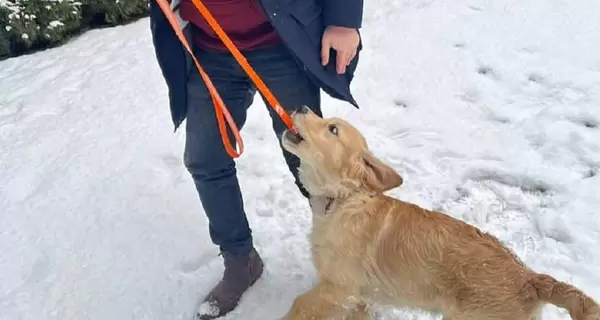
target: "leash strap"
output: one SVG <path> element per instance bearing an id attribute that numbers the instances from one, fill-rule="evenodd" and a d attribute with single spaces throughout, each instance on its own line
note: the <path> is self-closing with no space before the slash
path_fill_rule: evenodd
<path id="1" fill-rule="evenodd" d="M 244 144 L 238 128 L 214 85 L 194 54 L 190 45 L 186 38 L 174 12 L 167 0 L 156 0 L 183 46 L 191 56 L 195 65 L 207 87 L 214 105 L 219 129 L 223 143 L 228 154 L 233 158 L 237 158 L 244 152 Z M 295 132 L 292 119 L 286 112 L 273 94 L 251 66 L 242 54 L 223 30 L 203 3 L 199 0 L 192 0 L 193 3 L 236 60 L 253 82 L 257 88 L 284 123 L 291 131 Z M 227 132 L 226 121 L 233 133 L 240 151 L 238 153 L 232 145 Z"/>

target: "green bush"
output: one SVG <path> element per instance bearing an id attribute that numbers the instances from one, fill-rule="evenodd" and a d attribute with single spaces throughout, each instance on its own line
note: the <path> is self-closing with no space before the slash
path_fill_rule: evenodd
<path id="1" fill-rule="evenodd" d="M 86 22 L 89 26 L 93 26 L 97 25 L 102 26 L 113 26 L 122 24 L 139 18 L 146 15 L 149 8 L 149 4 L 147 0 L 123 0 L 119 1 L 95 0 L 83 1 L 83 9 Z"/>
<path id="2" fill-rule="evenodd" d="M 121 25 L 136 20 L 147 15 L 148 11 L 148 0 L 84 0 L 80 1 L 74 0 L 0 0 L 0 60 L 42 49 L 58 46 L 73 36 L 92 28 Z"/>
<path id="3" fill-rule="evenodd" d="M 0 42 L 4 43 L 0 47 L 0 56 L 4 57 L 26 52 L 32 49 L 47 47 L 59 44 L 67 35 L 71 34 L 80 27 L 81 15 L 79 5 L 72 0 L 56 1 L 25 1 L 4 2 L 0 9 L 0 25 L 5 26 L 0 31 Z"/>

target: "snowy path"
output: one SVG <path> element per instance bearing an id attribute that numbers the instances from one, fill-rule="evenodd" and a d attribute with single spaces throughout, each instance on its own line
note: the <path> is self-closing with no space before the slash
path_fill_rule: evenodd
<path id="1" fill-rule="evenodd" d="M 354 87 L 361 111 L 354 110 L 340 102 L 325 98 L 325 114 L 345 117 L 364 132 L 376 153 L 393 165 L 405 177 L 405 185 L 393 194 L 429 208 L 439 208 L 495 234 L 510 245 L 531 267 L 573 283 L 600 300 L 600 86 L 600 2 L 581 0 L 490 1 L 476 0 L 368 0 L 363 35 L 366 44 Z M 199 300 L 218 279 L 222 266 L 207 235 L 207 223 L 181 157 L 184 136 L 173 133 L 168 113 L 166 90 L 153 55 L 147 19 L 128 26 L 91 32 L 61 48 L 0 62 L 0 320 L 190 319 Z M 228 319 L 271 320 L 284 313 L 296 295 L 310 287 L 314 278 L 306 238 L 311 219 L 280 156 L 274 135 L 264 121 L 269 117 L 259 98 L 242 133 L 247 149 L 239 163 L 239 173 L 256 242 L 266 261 L 266 274 Z M 382 319 L 433 319 L 420 313 L 384 309 Z M 569 319 L 566 313 L 548 306 L 545 319 Z"/>

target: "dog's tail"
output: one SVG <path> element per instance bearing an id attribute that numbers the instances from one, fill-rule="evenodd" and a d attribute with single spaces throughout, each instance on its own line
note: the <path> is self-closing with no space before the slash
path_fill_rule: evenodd
<path id="1" fill-rule="evenodd" d="M 540 301 L 555 305 L 568 311 L 572 319 L 577 320 L 600 320 L 600 305 L 590 297 L 579 289 L 571 285 L 557 280 L 549 275 L 541 274 L 533 274 L 528 282 L 535 290 Z"/>

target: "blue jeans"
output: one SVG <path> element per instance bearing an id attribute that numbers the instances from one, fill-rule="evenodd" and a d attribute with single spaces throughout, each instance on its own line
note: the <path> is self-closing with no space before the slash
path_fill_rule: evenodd
<path id="1" fill-rule="evenodd" d="M 193 67 L 188 78 L 188 103 L 184 160 L 185 165 L 192 176 L 204 210 L 209 220 L 209 231 L 213 243 L 219 246 L 220 250 L 237 254 L 247 254 L 253 247 L 251 232 L 244 208 L 243 199 L 237 177 L 235 162 L 226 152 L 219 131 L 213 104 L 206 87 L 197 70 Z M 303 69 L 295 62 L 286 48 L 282 46 L 277 46 L 245 52 L 245 57 L 287 111 L 291 112 L 305 104 L 320 116 L 320 89 L 312 83 Z M 219 92 L 240 131 L 246 120 L 246 113 L 252 102 L 257 91 L 253 83 L 231 55 L 227 53 L 211 52 L 196 49 L 197 57 Z M 285 160 L 301 193 L 308 198 L 308 194 L 299 182 L 297 172 L 299 159 L 281 148 Z M 272 128 L 279 139 L 285 128 L 284 123 L 266 102 L 272 119 Z M 230 141 L 236 141 L 230 132 Z"/>

